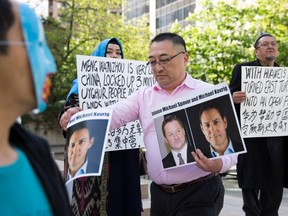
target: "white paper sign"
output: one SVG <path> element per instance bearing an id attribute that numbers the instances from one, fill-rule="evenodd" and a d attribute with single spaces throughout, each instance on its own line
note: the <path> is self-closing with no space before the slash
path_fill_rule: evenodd
<path id="1" fill-rule="evenodd" d="M 241 134 L 239 125 L 228 85 L 224 83 L 209 87 L 200 91 L 191 92 L 191 94 L 164 103 L 152 108 L 151 110 L 156 131 L 158 143 L 164 169 L 169 169 L 187 165 L 189 163 L 195 163 L 190 151 L 194 151 L 199 148 L 207 158 L 213 159 L 233 154 L 246 153 L 246 148 Z M 174 154 L 178 153 L 180 150 L 187 149 L 186 159 L 186 163 L 182 164 L 177 164 Z M 171 123 L 168 127 L 167 131 L 165 132 L 165 126 Z M 175 126 L 175 121 L 177 121 L 179 126 Z M 185 144 L 182 143 L 185 139 Z M 182 129 L 184 129 L 184 134 Z M 166 133 L 166 138 L 164 134 Z"/>
<path id="2" fill-rule="evenodd" d="M 96 109 L 112 105 L 118 102 L 119 100 L 124 99 L 143 86 L 153 86 L 155 83 L 150 66 L 146 66 L 146 62 L 141 61 L 118 59 L 100 57 L 77 55 L 77 71 L 79 95 L 79 105 L 84 109 Z M 106 151 L 131 149 L 144 147 L 143 138 L 143 132 L 139 121 L 135 121 L 115 130 L 111 131 L 108 137 L 108 142 L 106 147 Z"/>
<path id="3" fill-rule="evenodd" d="M 242 68 L 241 74 L 242 76 L 241 90 L 246 92 L 247 98 L 241 105 L 240 111 L 241 121 L 241 128 L 244 138 L 255 137 L 263 137 L 288 136 L 288 67 L 266 67 L 246 66 Z"/>
<path id="4" fill-rule="evenodd" d="M 67 184 L 74 179 L 85 176 L 97 176 L 101 175 L 105 149 L 106 142 L 111 120 L 112 110 L 103 108 L 104 109 L 94 109 L 84 110 L 79 112 L 72 116 L 67 126 L 67 133 L 66 148 L 65 146 L 66 152 L 64 162 L 65 163 L 64 168 L 65 166 L 64 176 Z"/>

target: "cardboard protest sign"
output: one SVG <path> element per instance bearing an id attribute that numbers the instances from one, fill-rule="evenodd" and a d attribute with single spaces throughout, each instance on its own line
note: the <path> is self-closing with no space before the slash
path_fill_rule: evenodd
<path id="1" fill-rule="evenodd" d="M 259 137 L 288 136 L 288 68 L 284 67 L 268 67 L 244 66 L 241 72 L 242 77 L 241 90 L 246 92 L 247 98 L 241 105 L 240 111 L 241 121 L 241 128 L 244 138 Z"/>
<path id="2" fill-rule="evenodd" d="M 243 140 L 241 134 L 230 92 L 226 83 L 216 85 L 205 89 L 175 100 L 164 103 L 152 108 L 152 115 L 157 135 L 158 143 L 162 159 L 163 169 L 170 169 L 180 166 L 184 166 L 188 163 L 195 163 L 190 152 L 199 149 L 203 152 L 206 157 L 213 159 L 226 156 L 230 154 L 246 153 L 246 148 Z M 184 164 L 181 158 L 183 155 Z M 183 154 L 179 155 L 180 151 Z"/>
<path id="3" fill-rule="evenodd" d="M 112 110 L 108 109 L 90 109 L 81 111 L 72 116 L 69 122 L 67 127 L 66 140 L 65 152 L 64 165 L 64 176 L 67 183 L 72 180 L 79 177 L 88 176 L 97 176 L 101 175 L 102 166 L 105 149 L 111 118 Z"/>
<path id="4" fill-rule="evenodd" d="M 79 92 L 79 100 L 80 106 L 84 109 L 96 109 L 101 108 L 115 104 L 120 100 L 126 98 L 141 87 L 144 86 L 151 86 L 155 84 L 151 69 L 145 62 L 141 61 L 118 59 L 99 57 L 77 55 L 77 72 Z M 108 142 L 106 147 L 106 151 L 124 150 L 144 147 L 143 138 L 143 132 L 139 121 L 135 121 L 115 130 L 111 131 L 108 136 Z"/>

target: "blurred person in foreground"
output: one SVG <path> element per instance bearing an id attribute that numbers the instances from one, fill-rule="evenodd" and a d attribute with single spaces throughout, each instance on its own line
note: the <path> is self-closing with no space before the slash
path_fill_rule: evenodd
<path id="1" fill-rule="evenodd" d="M 5 0 L 0 0 L 0 92 L 1 100 L 0 111 L 1 119 L 0 124 L 1 128 L 0 145 L 0 192 L 1 196 L 0 209 L 1 215 L 9 216 L 16 215 L 51 215 L 63 216 L 70 215 L 70 209 L 64 183 L 58 168 L 51 155 L 48 143 L 43 139 L 28 132 L 21 126 L 16 121 L 18 117 L 36 108 L 41 112 L 47 107 L 45 101 L 49 94 L 50 84 L 49 75 L 56 72 L 56 66 L 52 55 L 46 43 L 42 25 L 40 21 L 33 10 L 24 4 Z"/>
<path id="2" fill-rule="evenodd" d="M 277 216 L 282 199 L 283 192 L 284 156 L 284 137 L 258 137 L 256 138 L 244 138 L 245 146 L 246 144 L 247 153 L 239 156 L 237 167 L 238 185 L 242 189 L 243 203 L 243 210 L 247 216 Z M 240 122 L 240 103 L 244 102 L 246 98 L 246 93 L 241 90 L 241 66 L 276 67 L 280 67 L 275 61 L 279 53 L 276 39 L 273 35 L 264 32 L 258 35 L 254 43 L 253 43 L 256 60 L 249 62 L 238 64 L 236 64 L 233 70 L 230 88 L 238 117 Z"/>

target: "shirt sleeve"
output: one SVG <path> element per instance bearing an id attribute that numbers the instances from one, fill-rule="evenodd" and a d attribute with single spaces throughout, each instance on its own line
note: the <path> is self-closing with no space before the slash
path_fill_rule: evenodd
<path id="1" fill-rule="evenodd" d="M 238 156 L 238 154 L 233 154 L 231 155 L 226 155 L 223 157 L 222 158 L 223 165 L 222 166 L 222 170 L 221 168 L 220 173 L 224 173 L 228 171 L 231 167 L 237 164 Z"/>
<path id="2" fill-rule="evenodd" d="M 139 98 L 142 98 L 140 89 L 132 94 L 132 95 L 125 99 L 120 101 L 111 107 L 113 109 L 112 113 L 112 117 L 110 126 L 110 130 L 112 130 L 120 127 L 127 123 L 134 121 L 139 119 L 139 109 L 140 111 L 139 104 Z"/>

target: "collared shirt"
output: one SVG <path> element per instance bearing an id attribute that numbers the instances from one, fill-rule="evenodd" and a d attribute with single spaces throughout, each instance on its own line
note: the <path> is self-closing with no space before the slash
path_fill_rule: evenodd
<path id="1" fill-rule="evenodd" d="M 230 154 L 235 153 L 235 151 L 232 144 L 231 139 L 229 139 L 229 143 L 223 155 L 227 155 Z M 213 157 L 219 157 L 219 153 L 214 150 L 210 144 L 210 150 Z"/>
<path id="2" fill-rule="evenodd" d="M 157 82 L 153 87 L 145 87 L 141 88 L 126 99 L 120 101 L 113 106 L 113 111 L 110 128 L 111 130 L 119 127 L 126 123 L 139 119 L 144 132 L 144 142 L 146 149 L 147 171 L 152 180 L 157 184 L 177 184 L 187 182 L 208 175 L 209 173 L 204 171 L 197 167 L 195 163 L 166 170 L 163 169 L 160 150 L 158 144 L 156 132 L 151 112 L 151 108 L 157 106 L 160 102 L 169 101 L 206 88 L 212 85 L 193 78 L 188 73 L 186 77 L 181 85 L 180 85 L 170 94 L 160 87 Z M 237 162 L 237 154 L 221 158 L 224 163 L 220 172 L 225 172 Z"/>
<path id="3" fill-rule="evenodd" d="M 186 144 L 182 147 L 181 151 L 177 151 L 177 152 L 172 149 L 171 150 L 172 155 L 173 155 L 174 160 L 178 166 L 179 164 L 180 166 L 179 156 L 178 158 L 178 153 L 180 153 L 182 158 L 183 158 L 185 165 L 187 162 L 187 143 L 184 143 Z"/>
<path id="4" fill-rule="evenodd" d="M 74 177 L 78 176 L 79 175 L 86 174 L 86 171 L 88 163 L 88 159 L 86 159 L 85 163 L 79 168 L 81 169 L 77 169 L 79 170 L 75 173 Z M 69 171 L 68 169 L 67 180 L 67 181 L 73 178 L 69 172 Z"/>

